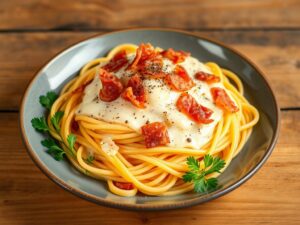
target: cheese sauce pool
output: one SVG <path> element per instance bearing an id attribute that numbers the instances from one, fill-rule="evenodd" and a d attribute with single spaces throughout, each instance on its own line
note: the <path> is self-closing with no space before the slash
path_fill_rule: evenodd
<path id="1" fill-rule="evenodd" d="M 168 146 L 177 147 L 185 147 L 199 149 L 211 139 L 215 125 L 219 122 L 223 115 L 222 110 L 216 107 L 210 93 L 211 86 L 220 87 L 225 89 L 221 83 L 215 83 L 211 85 L 193 78 L 196 72 L 202 71 L 211 73 L 205 65 L 193 57 L 187 57 L 184 62 L 179 63 L 187 72 L 196 85 L 187 92 L 195 98 L 197 102 L 213 111 L 211 117 L 214 121 L 209 124 L 198 124 L 189 119 L 186 115 L 178 111 L 176 107 L 176 102 L 181 93 L 172 90 L 166 85 L 162 79 L 146 79 L 142 81 L 148 95 L 146 108 L 142 109 L 135 107 L 131 102 L 127 101 L 120 97 L 112 102 L 103 102 L 98 98 L 98 94 L 102 87 L 100 79 L 96 75 L 92 82 L 85 89 L 83 100 L 77 109 L 76 114 L 86 115 L 103 121 L 117 123 L 125 125 L 135 130 L 136 132 L 141 133 L 141 127 L 147 123 L 158 122 L 164 122 L 168 127 L 168 132 L 170 139 Z M 167 72 L 171 72 L 175 65 L 167 59 L 164 59 L 163 71 Z M 114 74 L 119 78 L 129 76 L 124 70 L 124 67 Z M 131 61 L 134 59 L 134 53 L 127 57 Z M 99 65 L 103 66 L 105 63 Z"/>

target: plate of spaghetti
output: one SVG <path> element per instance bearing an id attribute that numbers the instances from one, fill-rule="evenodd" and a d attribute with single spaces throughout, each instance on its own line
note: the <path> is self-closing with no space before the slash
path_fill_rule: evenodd
<path id="1" fill-rule="evenodd" d="M 271 153 L 277 139 L 279 122 L 279 110 L 273 93 L 268 83 L 258 68 L 242 55 L 229 47 L 206 38 L 182 31 L 163 29 L 132 29 L 97 36 L 81 42 L 61 52 L 41 69 L 31 82 L 25 93 L 21 107 L 20 120 L 24 142 L 32 159 L 47 176 L 63 188 L 87 200 L 112 207 L 147 210 L 179 208 L 198 204 L 218 197 L 236 188 L 252 176 L 263 164 Z"/>

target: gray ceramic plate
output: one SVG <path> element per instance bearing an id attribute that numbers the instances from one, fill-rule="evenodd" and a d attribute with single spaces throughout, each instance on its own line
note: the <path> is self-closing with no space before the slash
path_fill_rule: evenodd
<path id="1" fill-rule="evenodd" d="M 273 93 L 268 83 L 260 70 L 251 62 L 239 53 L 223 44 L 189 33 L 180 31 L 163 29 L 132 29 L 100 35 L 81 42 L 65 50 L 53 59 L 38 72 L 28 87 L 23 99 L 20 116 L 22 134 L 29 153 L 36 165 L 52 180 L 60 186 L 76 195 L 93 202 L 108 206 L 126 209 L 154 210 L 186 207 L 205 202 L 225 194 L 236 188 L 252 176 L 263 164 L 272 152 L 278 135 L 279 125 L 279 110 Z M 119 197 L 107 191 L 106 184 L 85 176 L 78 172 L 66 161 L 58 162 L 46 153 L 40 142 L 44 138 L 31 127 L 31 119 L 44 113 L 43 109 L 38 102 L 39 96 L 51 90 L 59 91 L 68 80 L 75 76 L 82 66 L 92 59 L 105 55 L 113 47 L 122 43 L 131 43 L 138 44 L 142 42 L 149 42 L 156 46 L 164 48 L 172 48 L 189 52 L 195 57 L 202 61 L 213 61 L 224 67 L 233 71 L 239 75 L 245 86 L 245 94 L 248 100 L 259 109 L 261 117 L 259 123 L 255 126 L 253 133 L 241 152 L 233 161 L 228 168 L 219 178 L 219 182 L 222 186 L 220 189 L 208 194 L 201 195 L 193 192 L 171 197 L 149 197 L 145 196 L 127 197 Z"/>

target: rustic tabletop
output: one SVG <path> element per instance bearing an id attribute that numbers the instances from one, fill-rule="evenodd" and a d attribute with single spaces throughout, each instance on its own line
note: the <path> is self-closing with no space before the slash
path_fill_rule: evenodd
<path id="1" fill-rule="evenodd" d="M 178 0 L 156 1 L 121 0 L 115 1 L 79 0 L 75 1 L 51 0 L 1 0 L 0 5 L 0 160 L 0 224 L 117 224 L 203 224 L 300 224 L 300 148 L 300 0 L 234 0 L 230 1 L 222 0 L 192 0 L 182 1 Z M 266 74 L 277 96 L 281 110 L 281 131 L 278 143 L 272 155 L 260 171 L 252 178 L 238 189 L 220 198 L 208 203 L 185 209 L 160 212 L 132 212 L 102 207 L 78 198 L 60 188 L 52 182 L 36 167 L 28 156 L 21 140 L 18 122 L 18 112 L 22 95 L 27 85 L 37 70 L 59 51 L 78 41 L 96 34 L 118 29 L 139 26 L 150 26 L 178 28 L 194 32 L 223 42 L 230 45 L 252 59 Z"/>

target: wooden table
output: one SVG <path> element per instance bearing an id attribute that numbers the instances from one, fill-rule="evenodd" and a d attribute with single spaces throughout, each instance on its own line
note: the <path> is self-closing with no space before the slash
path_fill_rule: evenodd
<path id="1" fill-rule="evenodd" d="M 300 0 L 244 0 L 220 1 L 216 0 L 198 1 L 192 0 L 182 1 L 130 0 L 109 1 L 83 0 L 78 1 L 30 0 L 2 0 L 0 4 L 0 160 L 0 225 L 25 224 L 177 224 L 183 225 L 204 224 L 300 224 L 300 75 Z M 18 114 L 21 97 L 29 81 L 38 69 L 58 52 L 67 46 L 95 34 L 132 26 L 151 26 L 181 28 L 225 42 L 251 58 L 266 73 L 277 96 L 281 109 L 281 134 L 277 145 L 272 155 L 260 171 L 246 183 L 236 190 L 218 199 L 205 204 L 185 209 L 160 212 L 130 212 L 102 207 L 80 199 L 63 190 L 50 181 L 33 163 L 27 154 L 21 140 L 18 124 Z"/>

